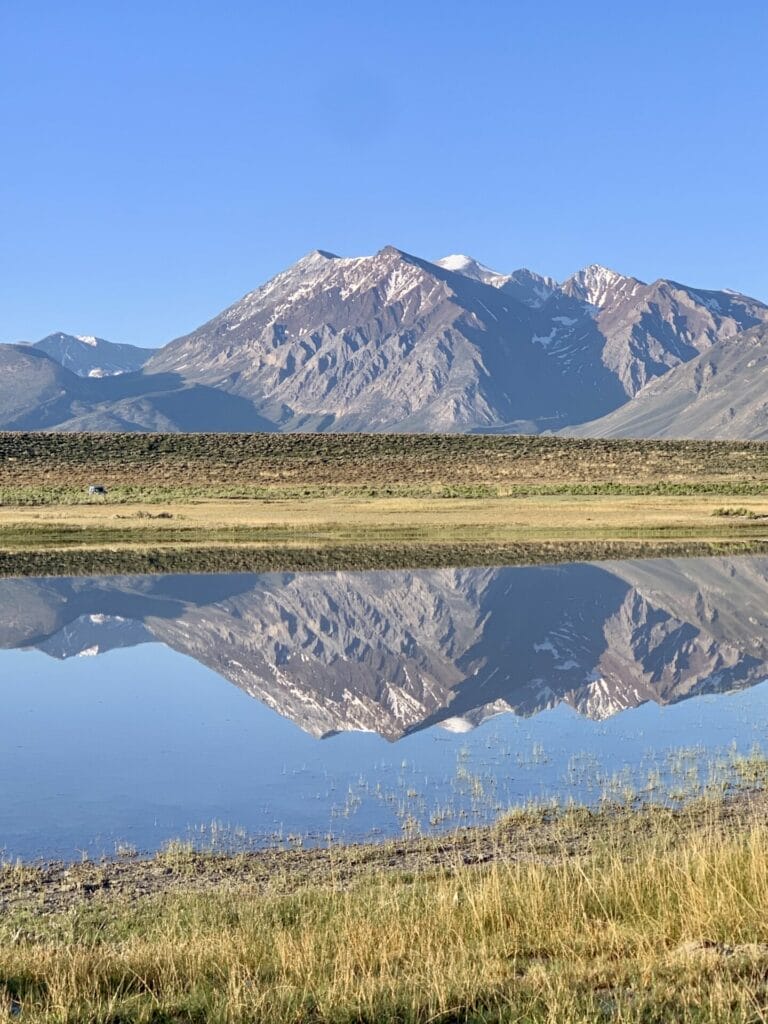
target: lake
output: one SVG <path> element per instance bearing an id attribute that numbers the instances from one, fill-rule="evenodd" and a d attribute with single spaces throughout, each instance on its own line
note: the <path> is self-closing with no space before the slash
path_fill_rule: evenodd
<path id="1" fill-rule="evenodd" d="M 733 557 L 448 570 L 18 579 L 0 580 L 0 850 L 4 857 L 71 859 L 133 849 L 151 852 L 175 837 L 226 850 L 267 842 L 316 843 L 335 837 L 361 839 L 491 820 L 514 804 L 544 800 L 681 799 L 715 775 L 719 782 L 734 775 L 739 757 L 764 747 L 768 719 L 768 559 L 764 558 Z"/>

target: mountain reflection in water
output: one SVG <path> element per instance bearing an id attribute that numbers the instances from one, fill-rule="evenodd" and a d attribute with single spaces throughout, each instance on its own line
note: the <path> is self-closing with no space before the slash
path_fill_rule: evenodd
<path id="1" fill-rule="evenodd" d="M 462 732 L 503 711 L 529 716 L 563 702 L 595 720 L 647 702 L 674 703 L 695 695 L 746 688 L 768 677 L 768 558 L 730 557 L 512 568 L 249 575 L 203 575 L 4 580 L 0 582 L 0 648 L 37 649 L 59 660 L 157 641 L 195 659 L 317 738 L 355 729 L 376 732 L 392 741 L 435 724 Z"/>

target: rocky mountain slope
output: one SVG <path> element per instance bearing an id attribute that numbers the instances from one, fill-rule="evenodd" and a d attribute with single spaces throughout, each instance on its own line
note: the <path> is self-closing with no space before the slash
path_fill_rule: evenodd
<path id="1" fill-rule="evenodd" d="M 345 730 L 373 730 L 392 740 L 429 725 L 465 730 L 502 711 L 529 716 L 563 702 L 596 719 L 650 701 L 669 704 L 701 693 L 729 691 L 762 681 L 768 674 L 768 562 L 760 557 L 631 562 L 527 568 L 247 576 L 138 577 L 62 580 L 8 580 L 0 582 L 0 647 L 36 647 L 56 657 L 94 654 L 120 646 L 157 640 L 199 661 L 317 737 Z"/>
<path id="2" fill-rule="evenodd" d="M 675 368 L 668 374 L 645 387 L 632 400 L 606 416 L 570 429 L 566 433 L 586 437 L 645 437 L 739 439 L 768 439 L 768 328 L 760 326 L 713 345 L 696 358 Z"/>
<path id="3" fill-rule="evenodd" d="M 540 346 L 533 344 L 532 310 L 494 287 L 388 248 L 372 257 L 345 260 L 323 252 L 313 253 L 188 336 L 166 345 L 148 364 L 148 372 L 172 371 L 188 381 L 200 382 L 250 399 L 263 415 L 286 429 L 378 430 L 465 430 L 502 423 L 563 422 L 564 408 L 575 408 L 579 420 L 587 406 Z"/>
<path id="4" fill-rule="evenodd" d="M 130 379 L 127 396 L 120 390 L 84 394 L 67 409 L 71 382 L 62 382 L 61 411 L 44 395 L 36 418 L 36 386 L 6 407 L 0 398 L 0 427 L 18 421 L 17 406 L 23 407 L 27 429 L 149 430 L 228 429 L 224 408 L 230 395 L 240 429 L 400 431 L 554 431 L 589 422 L 630 407 L 656 381 L 762 325 L 768 326 L 768 306 L 735 292 L 698 290 L 665 279 L 649 284 L 593 264 L 561 283 L 524 269 L 505 274 L 491 270 L 470 257 L 453 255 L 431 263 L 390 246 L 369 257 L 343 258 L 318 249 L 189 334 L 156 351 L 138 371 L 120 373 Z M 88 340 L 56 335 L 38 344 L 82 375 L 108 372 L 106 358 L 87 358 Z M 185 396 L 192 388 L 202 411 L 199 415 Z M 112 346 L 109 367 L 120 362 Z M 750 418 L 739 429 L 752 430 Z"/>
<path id="5" fill-rule="evenodd" d="M 85 377 L 96 377 L 111 376 L 140 370 L 156 350 L 125 344 L 114 343 L 91 336 L 75 336 L 56 331 L 30 346 L 44 353 L 78 376 Z"/>
<path id="6" fill-rule="evenodd" d="M 602 340 L 601 361 L 618 377 L 627 396 L 632 398 L 648 383 L 720 342 L 729 340 L 753 326 L 768 322 L 768 306 L 736 293 L 699 291 L 671 281 L 660 280 L 649 285 L 593 265 L 570 278 L 563 285 L 560 293 L 588 308 L 593 318 L 595 330 Z M 558 337 L 556 345 L 564 342 Z"/>
<path id="7" fill-rule="evenodd" d="M 515 430 L 553 429 L 621 406 L 647 384 L 714 345 L 768 320 L 768 306 L 732 292 L 703 292 L 664 279 L 649 285 L 593 264 L 560 284 L 525 269 L 502 275 L 465 256 L 450 256 L 431 264 L 390 247 L 371 257 L 345 260 L 323 252 L 313 253 L 191 334 L 168 345 L 150 361 L 149 370 L 172 370 L 184 377 L 248 397 L 264 415 L 284 429 Z"/>

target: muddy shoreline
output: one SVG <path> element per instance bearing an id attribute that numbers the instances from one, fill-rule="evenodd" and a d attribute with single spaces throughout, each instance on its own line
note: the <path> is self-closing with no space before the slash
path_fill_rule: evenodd
<path id="1" fill-rule="evenodd" d="M 737 792 L 727 797 L 700 798 L 679 809 L 650 804 L 634 808 L 613 804 L 596 809 L 579 806 L 564 809 L 530 808 L 511 813 L 493 825 L 463 828 L 450 833 L 366 843 L 334 844 L 320 848 L 268 848 L 242 853 L 212 853 L 174 844 L 154 856 L 118 857 L 96 861 L 16 863 L 0 866 L 0 914 L 24 912 L 32 916 L 66 912 L 92 904 L 133 903 L 169 894 L 243 891 L 248 893 L 287 894 L 309 887 L 345 888 L 370 876 L 450 872 L 467 866 L 532 861 L 546 862 L 587 855 L 603 842 L 628 849 L 648 828 L 662 829 L 671 846 L 705 828 L 732 834 L 768 820 L 768 791 L 760 789 Z"/>

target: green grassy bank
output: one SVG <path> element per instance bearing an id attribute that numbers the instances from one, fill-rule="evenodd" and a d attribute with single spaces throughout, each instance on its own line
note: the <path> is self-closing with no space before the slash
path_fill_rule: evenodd
<path id="1" fill-rule="evenodd" d="M 625 559 L 699 557 L 737 555 L 768 555 L 768 539 L 703 541 L 578 541 L 483 544 L 373 543 L 354 545 L 305 546 L 301 544 L 277 546 L 170 544 L 154 547 L 118 546 L 108 541 L 104 546 L 80 548 L 70 536 L 69 546 L 48 549 L 23 545 L 0 551 L 0 578 L 177 573 L 214 573 L 319 572 L 369 570 L 407 570 L 488 566 L 542 565 L 571 562 Z"/>

